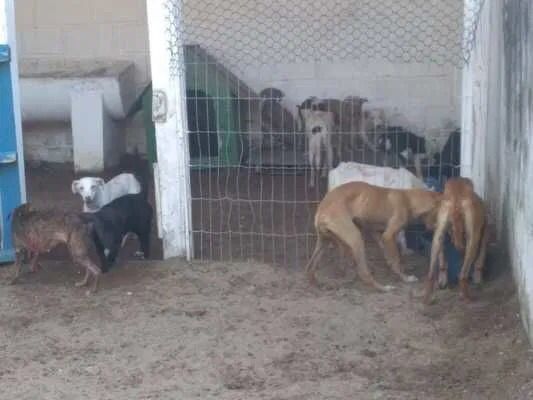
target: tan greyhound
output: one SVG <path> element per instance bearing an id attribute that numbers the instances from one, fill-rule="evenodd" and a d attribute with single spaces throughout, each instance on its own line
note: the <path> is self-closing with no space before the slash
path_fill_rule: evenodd
<path id="1" fill-rule="evenodd" d="M 397 234 L 409 223 L 421 219 L 428 227 L 432 227 L 435 220 L 439 202 L 442 194 L 422 189 L 392 189 L 380 187 L 361 182 L 350 182 L 339 186 L 328 192 L 320 203 L 316 211 L 314 224 L 318 236 L 315 249 L 306 268 L 307 275 L 312 284 L 316 283 L 315 271 L 317 268 L 319 259 L 323 252 L 327 239 L 335 241 L 341 249 L 347 249 L 355 261 L 357 273 L 364 282 L 381 291 L 388 291 L 394 287 L 378 283 L 371 274 L 366 261 L 364 242 L 361 230 L 369 230 L 383 249 L 387 263 L 392 270 L 396 274 L 405 282 L 414 282 L 418 280 L 415 276 L 405 275 L 396 241 Z M 380 239 L 378 232 L 383 232 Z"/>
<path id="2" fill-rule="evenodd" d="M 438 212 L 432 244 L 430 266 L 424 296 L 424 302 L 429 304 L 433 290 L 436 272 L 437 257 L 441 258 L 438 280 L 439 286 L 444 287 L 447 283 L 447 266 L 442 260 L 442 248 L 444 236 L 447 230 L 451 228 L 452 243 L 459 250 L 464 250 L 464 259 L 459 278 L 460 291 L 461 295 L 465 300 L 469 300 L 468 289 L 468 279 L 471 266 L 475 263 L 473 281 L 477 284 L 481 282 L 485 262 L 488 234 L 485 206 L 480 197 L 476 194 L 471 180 L 467 178 L 452 178 L 446 182 L 442 200 Z"/>

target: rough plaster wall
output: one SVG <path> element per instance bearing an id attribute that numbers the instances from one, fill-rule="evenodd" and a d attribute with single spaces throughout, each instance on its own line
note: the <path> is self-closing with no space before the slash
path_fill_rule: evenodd
<path id="1" fill-rule="evenodd" d="M 507 245 L 520 298 L 522 321 L 533 344 L 533 270 L 531 266 L 533 259 L 533 192 L 530 187 L 533 183 L 533 75 L 533 35 L 531 23 L 533 19 L 533 4 L 528 0 L 493 0 L 485 3 L 485 7 L 477 36 L 476 50 L 473 54 L 472 64 L 480 66 L 473 69 L 474 82 L 471 93 L 464 94 L 473 96 L 472 131 L 474 142 L 472 164 L 472 176 L 490 206 L 491 216 L 496 223 L 503 243 Z M 487 156 L 482 156 L 476 150 L 484 146 Z M 490 122 L 479 124 L 480 119 Z M 479 48 L 486 48 L 485 53 Z"/>
<path id="2" fill-rule="evenodd" d="M 511 255 L 518 287 L 521 295 L 522 317 L 531 339 L 533 340 L 533 272 L 531 266 L 533 255 L 531 244 L 533 240 L 533 192 L 530 187 L 533 182 L 533 128 L 532 122 L 533 114 L 533 51 L 533 35 L 531 23 L 533 19 L 533 6 L 529 0 L 513 0 L 504 2 L 503 8 L 504 20 L 503 24 L 505 57 L 504 70 L 504 86 L 506 102 L 506 128 L 501 136 L 502 144 L 506 150 L 507 176 L 507 186 L 504 198 L 504 209 Z"/>
<path id="3" fill-rule="evenodd" d="M 138 90 L 150 81 L 150 70 L 146 10 L 146 0 L 15 0 L 17 40 L 20 59 L 50 59 L 56 61 L 84 59 L 120 59 L 134 62 L 136 83 Z M 63 133 L 70 131 L 70 125 L 64 125 L 61 130 L 43 124 L 24 127 L 24 141 L 25 153 L 33 160 L 60 162 L 72 161 L 72 139 Z M 130 150 L 134 144 L 139 145 L 139 151 L 144 152 L 144 127 L 135 121 L 125 121 L 125 140 Z"/>

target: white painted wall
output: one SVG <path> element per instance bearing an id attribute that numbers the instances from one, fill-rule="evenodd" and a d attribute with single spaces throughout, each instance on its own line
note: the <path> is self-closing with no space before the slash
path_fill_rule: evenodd
<path id="1" fill-rule="evenodd" d="M 485 3 L 476 37 L 476 43 L 469 66 L 465 71 L 465 98 L 469 99 L 465 104 L 463 124 L 469 132 L 473 145 L 470 151 L 471 167 L 467 173 L 473 178 L 477 191 L 484 196 L 490 208 L 492 220 L 496 223 L 501 244 L 507 247 L 520 299 L 522 322 L 533 344 L 533 252 L 533 196 L 530 188 L 533 183 L 533 63 L 533 32 L 527 27 L 533 19 L 533 4 L 528 0 L 492 0 Z"/>

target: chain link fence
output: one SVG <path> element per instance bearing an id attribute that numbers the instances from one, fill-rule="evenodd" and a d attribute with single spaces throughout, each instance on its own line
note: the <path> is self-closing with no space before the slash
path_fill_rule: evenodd
<path id="1" fill-rule="evenodd" d="M 469 59 L 479 16 L 484 0 L 469 1 L 467 6 L 463 0 L 332 0 L 325 2 L 270 0 L 169 0 L 167 4 L 168 14 L 168 48 L 172 55 L 172 70 L 178 73 L 184 66 L 182 44 L 199 44 L 207 51 L 230 68 L 281 62 L 336 61 L 367 59 L 381 59 L 401 63 L 426 62 L 460 65 Z"/>
<path id="2" fill-rule="evenodd" d="M 168 47 L 171 54 L 171 71 L 185 80 L 191 175 L 194 251 L 199 259 L 254 259 L 287 266 L 304 265 L 314 244 L 313 216 L 316 206 L 327 190 L 328 181 L 311 175 L 309 152 L 309 133 L 304 130 L 304 119 L 296 106 L 313 95 L 319 107 L 325 107 L 336 115 L 334 165 L 344 162 L 407 167 L 414 171 L 413 159 L 402 165 L 400 152 L 391 155 L 376 149 L 377 140 L 385 134 L 400 137 L 408 132 L 424 136 L 427 150 L 412 149 L 414 153 L 429 153 L 430 143 L 436 141 L 437 154 L 447 144 L 458 152 L 458 143 L 449 143 L 451 134 L 457 127 L 460 99 L 456 89 L 458 72 L 469 57 L 483 0 L 465 3 L 458 0 L 330 0 L 326 3 L 304 0 L 168 0 Z M 433 167 L 433 176 L 460 163 L 447 156 L 436 159 L 432 152 L 425 172 Z M 380 101 L 393 106 L 394 112 L 375 113 L 362 108 Z M 428 116 L 440 121 L 446 116 L 457 124 L 429 123 Z"/>

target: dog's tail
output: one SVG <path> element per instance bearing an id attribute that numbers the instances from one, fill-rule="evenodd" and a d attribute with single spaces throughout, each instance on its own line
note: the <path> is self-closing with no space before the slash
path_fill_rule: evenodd
<path id="1" fill-rule="evenodd" d="M 452 205 L 451 214 L 451 231 L 452 241 L 457 250 L 463 251 L 465 249 L 464 232 L 464 223 L 463 216 L 461 212 L 461 208 L 459 202 L 455 200 Z"/>
<path id="2" fill-rule="evenodd" d="M 149 164 L 146 160 L 142 158 L 140 154 L 137 146 L 135 146 L 133 154 L 124 154 L 121 158 L 119 165 L 123 171 L 132 173 L 136 178 L 139 182 L 141 187 L 141 193 L 145 199 L 148 197 L 148 193 L 149 183 L 151 176 L 151 170 Z"/>

